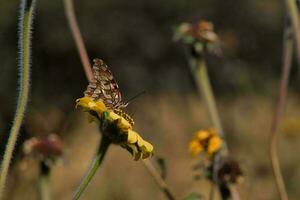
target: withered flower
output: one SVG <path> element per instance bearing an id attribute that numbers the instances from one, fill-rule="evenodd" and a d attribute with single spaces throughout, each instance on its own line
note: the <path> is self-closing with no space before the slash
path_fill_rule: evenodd
<path id="1" fill-rule="evenodd" d="M 208 52 L 218 56 L 222 56 L 222 52 L 221 50 L 218 36 L 215 32 L 213 23 L 204 20 L 200 20 L 199 22 L 195 24 L 185 23 L 180 24 L 178 27 L 175 31 L 175 40 L 181 41 L 186 44 L 191 46 L 193 55 L 198 56 L 203 54 L 206 49 Z"/>
<path id="2" fill-rule="evenodd" d="M 51 134 L 46 137 L 42 137 L 38 138 L 39 137 L 33 137 L 25 141 L 23 147 L 23 152 L 27 155 L 32 154 L 36 156 L 43 161 L 49 162 L 48 161 L 54 162 L 52 161 L 54 161 L 63 155 L 63 145 L 59 137 L 55 134 Z"/>
<path id="3" fill-rule="evenodd" d="M 222 183 L 230 184 L 234 184 L 242 182 L 243 178 L 243 173 L 241 168 L 238 162 L 232 158 L 228 157 L 221 159 L 221 161 L 220 166 L 217 172 L 218 178 Z"/>

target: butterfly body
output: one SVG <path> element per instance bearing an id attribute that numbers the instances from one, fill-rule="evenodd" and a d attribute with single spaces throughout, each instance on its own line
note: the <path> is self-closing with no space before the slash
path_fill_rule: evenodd
<path id="1" fill-rule="evenodd" d="M 89 84 L 86 91 L 84 93 L 85 96 L 87 96 L 91 97 L 94 101 L 100 100 L 104 102 L 105 106 L 109 109 L 113 111 L 117 114 L 121 116 L 125 119 L 133 126 L 134 122 L 132 118 L 126 113 L 121 109 L 124 108 L 129 104 L 122 101 L 121 93 L 120 92 L 119 87 L 107 65 L 100 59 L 95 59 L 93 60 L 94 64 L 93 65 L 93 73 L 94 77 L 93 79 Z"/>

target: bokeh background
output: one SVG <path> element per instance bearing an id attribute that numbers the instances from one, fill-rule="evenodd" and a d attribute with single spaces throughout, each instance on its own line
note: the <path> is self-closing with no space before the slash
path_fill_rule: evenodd
<path id="1" fill-rule="evenodd" d="M 210 75 L 230 150 L 235 157 L 240 161 L 245 172 L 244 182 L 239 187 L 242 199 L 278 199 L 268 155 L 268 137 L 271 118 L 280 75 L 284 14 L 284 2 L 272 0 L 215 1 L 177 0 L 149 1 L 95 0 L 93 1 L 75 1 L 77 18 L 91 59 L 97 57 L 102 58 L 110 67 L 118 82 L 125 100 L 142 91 L 146 91 L 145 95 L 139 97 L 128 107 L 128 112 L 134 115 L 137 130 L 154 145 L 156 156 L 164 158 L 166 162 L 167 174 L 166 181 L 180 200 L 192 192 L 201 192 L 204 196 L 208 194 L 209 184 L 203 179 L 195 181 L 193 177 L 199 173 L 192 168 L 198 162 L 188 154 L 187 147 L 194 132 L 199 129 L 211 127 L 201 96 L 197 92 L 195 84 L 188 68 L 185 49 L 173 40 L 173 29 L 182 22 L 194 23 L 201 19 L 212 21 L 219 36 L 224 53 L 224 57 L 210 57 L 208 61 Z M 34 24 L 32 54 L 32 74 L 30 100 L 11 170 L 7 192 L 7 200 L 22 199 L 37 199 L 37 162 L 23 158 L 21 146 L 24 140 L 33 136 L 42 136 L 52 133 L 60 135 L 65 145 L 65 155 L 61 162 L 54 167 L 51 182 L 53 199 L 63 200 L 69 199 L 84 174 L 95 152 L 100 137 L 95 124 L 89 124 L 85 113 L 74 109 L 74 101 L 83 95 L 87 82 L 65 17 L 63 3 L 59 0 L 38 1 Z M 103 165 L 81 199 L 133 200 L 142 199 L 164 199 L 163 195 L 147 172 L 142 163 L 133 161 L 129 154 L 121 148 L 115 146 L 110 149 Z M 0 157 L 3 152 L 15 110 L 18 89 L 17 46 L 18 1 L 0 0 Z M 283 127 L 279 140 L 279 154 L 287 189 L 291 199 L 298 199 L 300 195 L 300 159 L 298 155 L 300 140 L 298 136 L 300 131 L 300 104 L 299 70 L 293 63 L 287 106 L 283 120 Z"/>

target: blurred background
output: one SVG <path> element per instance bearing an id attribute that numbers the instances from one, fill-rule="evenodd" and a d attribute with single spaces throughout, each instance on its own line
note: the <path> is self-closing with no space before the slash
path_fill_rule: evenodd
<path id="1" fill-rule="evenodd" d="M 194 176 L 199 172 L 192 170 L 197 161 L 189 156 L 187 146 L 195 131 L 211 127 L 207 113 L 189 70 L 185 52 L 183 46 L 173 41 L 173 29 L 182 22 L 196 23 L 200 18 L 214 22 L 216 32 L 219 36 L 224 54 L 222 58 L 211 56 L 208 61 L 208 68 L 230 150 L 235 157 L 240 161 L 245 172 L 245 180 L 239 187 L 242 199 L 278 199 L 268 155 L 268 137 L 271 118 L 280 75 L 284 16 L 284 6 L 281 1 L 249 0 L 239 1 L 229 0 L 225 1 L 167 0 L 139 1 L 104 0 L 100 1 L 74 1 L 79 25 L 91 60 L 96 57 L 101 58 L 108 64 L 118 82 L 125 100 L 142 91 L 147 93 L 134 100 L 127 111 L 134 115 L 138 132 L 154 145 L 156 155 L 165 159 L 167 170 L 166 181 L 180 200 L 192 192 L 201 192 L 205 197 L 209 192 L 209 184 L 203 179 L 195 181 Z M 60 134 L 65 146 L 65 156 L 54 168 L 51 178 L 51 183 L 53 199 L 69 199 L 83 176 L 96 150 L 100 138 L 96 124 L 88 124 L 86 114 L 74 108 L 75 100 L 83 96 L 87 83 L 75 45 L 66 20 L 62 1 L 55 1 L 38 1 L 34 23 L 32 54 L 32 78 L 29 104 L 11 169 L 6 199 L 38 199 L 36 190 L 38 170 L 37 162 L 32 161 L 24 163 L 21 146 L 24 140 L 33 136 L 44 136 L 51 133 Z M 142 163 L 133 161 L 129 153 L 114 145 L 110 150 L 103 165 L 81 199 L 135 200 L 140 199 L 164 199 L 163 195 L 147 172 Z M 1 159 L 14 114 L 18 92 L 17 45 L 18 1 L 10 1 L 0 0 L 0 153 Z M 300 195 L 300 159 L 298 155 L 300 140 L 300 102 L 299 71 L 294 60 L 286 109 L 284 113 L 282 129 L 279 139 L 279 154 L 287 189 L 291 199 L 297 199 Z"/>

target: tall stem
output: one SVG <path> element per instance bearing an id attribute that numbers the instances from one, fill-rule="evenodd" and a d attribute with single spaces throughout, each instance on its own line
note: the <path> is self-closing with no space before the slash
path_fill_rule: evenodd
<path id="1" fill-rule="evenodd" d="M 212 89 L 204 58 L 199 58 L 194 60 L 190 60 L 190 67 L 197 83 L 197 85 L 205 101 L 210 118 L 212 122 L 213 126 L 217 131 L 218 134 L 223 138 L 224 138 L 224 134 L 220 119 L 217 108 L 216 103 L 216 102 Z M 216 165 L 218 165 L 220 158 L 221 160 L 221 154 L 224 155 L 228 154 L 228 150 L 225 141 L 220 152 L 216 155 L 214 159 L 213 172 L 213 177 L 214 183 L 212 184 L 218 184 L 216 169 L 220 167 Z M 239 194 L 237 190 L 231 190 L 232 194 L 230 195 L 235 198 L 235 200 L 239 199 Z M 210 198 L 214 198 L 211 196 L 214 194 L 212 191 Z"/>
<path id="2" fill-rule="evenodd" d="M 83 41 L 81 33 L 77 22 L 75 13 L 73 0 L 64 0 L 65 11 L 66 15 L 71 31 L 72 34 L 75 41 L 76 45 L 82 64 L 87 78 L 89 82 L 91 82 L 93 78 L 93 74 L 91 69 L 91 65 L 89 59 L 84 42 Z"/>
<path id="3" fill-rule="evenodd" d="M 296 45 L 296 51 L 298 66 L 300 66 L 300 25 L 299 14 L 297 6 L 297 1 L 295 0 L 284 0 L 287 10 L 288 13 L 286 14 L 288 15 L 291 22 L 292 29 Z"/>
<path id="4" fill-rule="evenodd" d="M 168 187 L 166 183 L 158 172 L 154 167 L 152 163 L 148 160 L 143 160 L 143 163 L 146 168 L 151 175 L 152 176 L 159 187 L 164 193 L 167 198 L 167 199 L 171 200 L 175 200 L 175 198 L 174 196 Z"/>
<path id="5" fill-rule="evenodd" d="M 22 123 L 28 100 L 29 91 L 30 83 L 30 69 L 31 59 L 30 54 L 32 25 L 36 0 L 21 0 L 20 5 L 20 11 L 19 32 L 18 36 L 19 46 L 19 72 L 20 76 L 19 87 L 19 91 L 17 107 L 12 127 L 9 136 L 2 163 L 1 162 L 0 177 L 0 199 L 2 199 L 7 177 L 10 164 L 17 139 L 20 128 Z"/>
<path id="6" fill-rule="evenodd" d="M 195 67 L 192 67 L 197 84 L 198 88 L 200 89 L 200 93 L 202 93 L 204 99 L 208 109 L 209 115 L 213 125 L 216 129 L 218 133 L 222 137 L 224 137 L 223 129 L 221 125 L 220 118 L 217 109 L 215 98 L 213 93 L 212 90 L 209 77 L 207 71 L 206 64 L 204 59 L 199 58 L 195 61 L 192 62 L 195 62 Z"/>
<path id="7" fill-rule="evenodd" d="M 277 134 L 282 114 L 286 100 L 287 90 L 288 83 L 289 79 L 291 64 L 293 48 L 293 39 L 291 35 L 291 27 L 287 26 L 284 33 L 283 55 L 283 59 L 281 79 L 279 88 L 278 97 L 275 108 L 273 120 L 271 125 L 270 136 L 270 157 L 274 175 L 277 187 L 281 200 L 287 200 L 288 196 L 286 191 L 284 182 L 281 171 L 280 166 L 279 160 L 277 152 Z"/>
<path id="8" fill-rule="evenodd" d="M 73 200 L 78 200 L 88 185 L 95 174 L 97 170 L 101 164 L 111 143 L 109 139 L 104 136 L 102 136 L 101 142 L 97 153 L 91 166 L 85 177 L 81 182 L 81 183 L 76 192 L 74 196 L 73 195 Z"/>
<path id="9" fill-rule="evenodd" d="M 39 186 L 39 191 L 40 199 L 43 200 L 50 200 L 50 190 L 49 186 L 50 172 L 51 169 L 47 165 L 45 162 L 41 162 L 40 165 L 40 169 Z"/>

